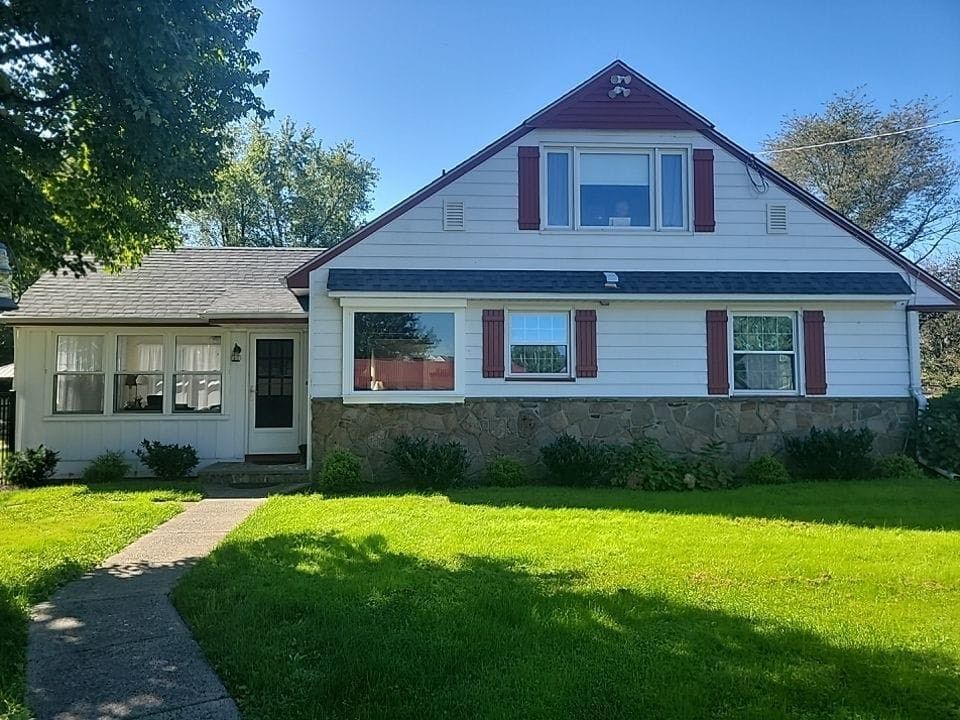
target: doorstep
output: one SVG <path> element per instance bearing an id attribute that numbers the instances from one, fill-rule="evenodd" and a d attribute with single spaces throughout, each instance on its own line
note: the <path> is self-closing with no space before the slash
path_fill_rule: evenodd
<path id="1" fill-rule="evenodd" d="M 300 463 L 282 463 L 268 464 L 244 462 L 219 462 L 202 468 L 198 473 L 200 482 L 221 485 L 252 487 L 264 487 L 272 485 L 286 485 L 309 482 L 309 473 L 305 465 Z"/>

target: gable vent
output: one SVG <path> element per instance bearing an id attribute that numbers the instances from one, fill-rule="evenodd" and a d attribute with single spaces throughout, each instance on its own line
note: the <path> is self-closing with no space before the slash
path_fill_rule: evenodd
<path id="1" fill-rule="evenodd" d="M 787 209 L 786 205 L 780 204 L 767 204 L 767 233 L 786 233 L 788 230 L 787 217 Z"/>
<path id="2" fill-rule="evenodd" d="M 443 205 L 443 230 L 464 230 L 465 223 L 464 210 L 464 202 L 461 200 L 444 200 Z"/>

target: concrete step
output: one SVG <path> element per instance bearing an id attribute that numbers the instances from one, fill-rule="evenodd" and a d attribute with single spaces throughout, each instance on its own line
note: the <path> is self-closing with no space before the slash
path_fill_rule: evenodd
<path id="1" fill-rule="evenodd" d="M 203 468 L 197 473 L 201 482 L 213 484 L 234 486 L 253 487 L 283 484 L 304 483 L 309 481 L 309 473 L 303 464 L 295 463 L 265 464 L 242 462 L 220 462 Z"/>

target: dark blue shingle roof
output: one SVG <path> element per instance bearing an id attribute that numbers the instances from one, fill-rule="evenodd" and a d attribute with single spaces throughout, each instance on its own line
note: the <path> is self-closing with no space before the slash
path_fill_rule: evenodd
<path id="1" fill-rule="evenodd" d="M 572 295 L 580 294 L 749 295 L 910 295 L 912 290 L 898 273 L 820 272 L 618 272 L 618 288 L 606 288 L 604 272 L 592 271 L 388 269 L 354 269 L 342 268 L 329 270 L 327 287 L 331 291 L 435 293 L 538 293 Z"/>

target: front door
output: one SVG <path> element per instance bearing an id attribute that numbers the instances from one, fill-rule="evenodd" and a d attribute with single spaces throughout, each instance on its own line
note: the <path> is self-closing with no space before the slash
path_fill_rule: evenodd
<path id="1" fill-rule="evenodd" d="M 250 394 L 248 454 L 292 454 L 298 452 L 299 438 L 299 420 L 301 401 L 298 391 L 300 386 L 297 380 L 300 374 L 298 336 L 294 334 L 251 335 L 250 372 L 251 383 Z"/>

